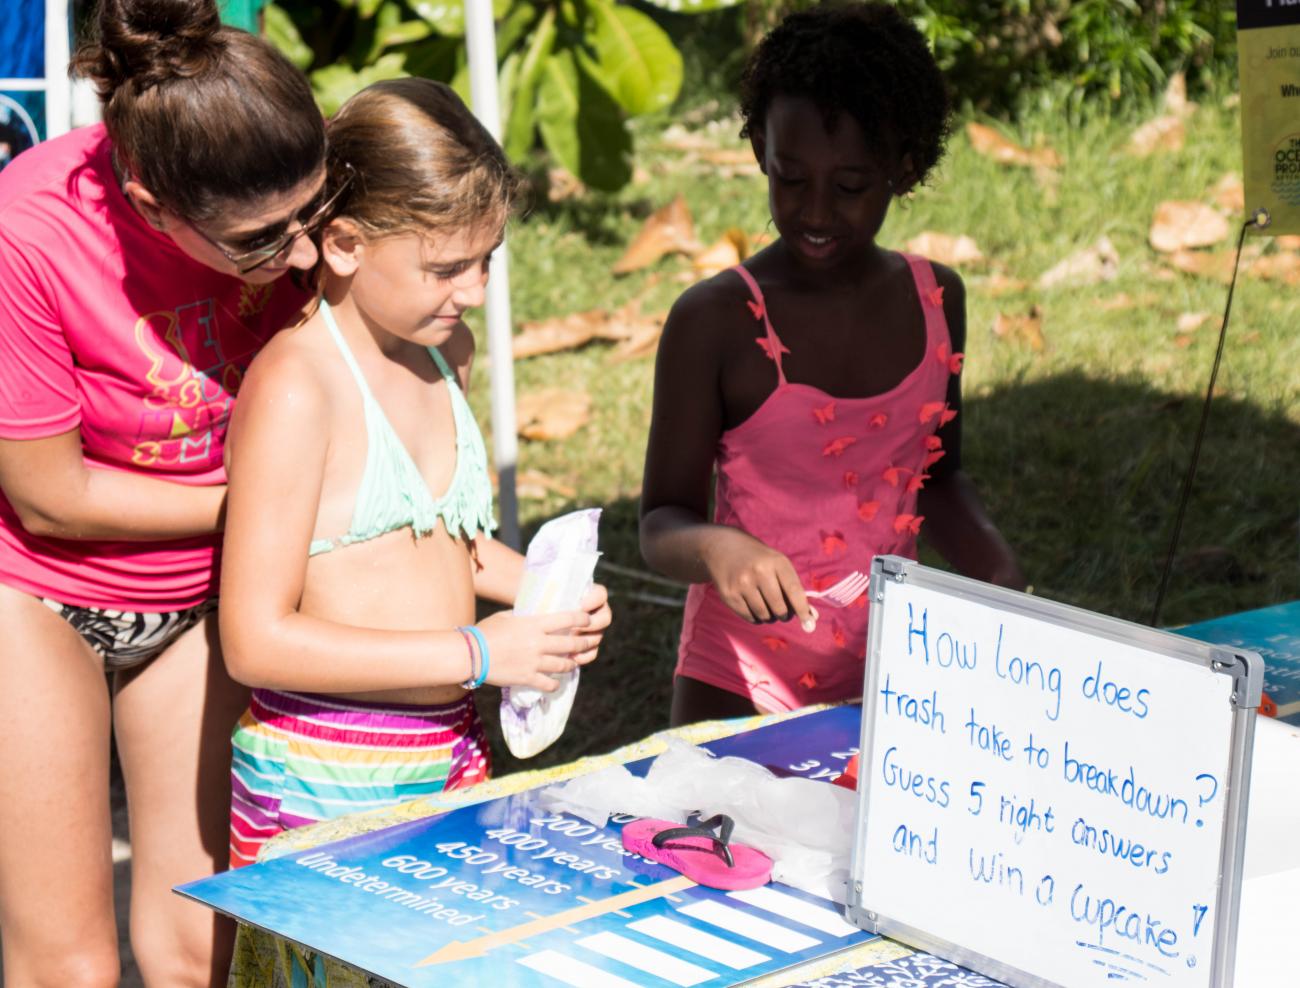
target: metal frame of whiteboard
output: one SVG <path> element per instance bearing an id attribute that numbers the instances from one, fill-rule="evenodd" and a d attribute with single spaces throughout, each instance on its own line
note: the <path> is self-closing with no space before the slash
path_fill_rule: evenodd
<path id="1" fill-rule="evenodd" d="M 889 583 L 907 583 L 1201 665 L 1234 678 L 1231 739 L 1212 960 L 1207 969 L 1211 988 L 1228 988 L 1232 985 L 1245 837 L 1247 792 L 1256 710 L 1262 700 L 1263 662 L 1258 653 L 1224 648 L 932 569 L 901 557 L 879 555 L 873 559 L 869 592 L 872 603 L 883 601 Z M 916 928 L 869 909 L 862 900 L 867 886 L 865 842 L 870 789 L 867 767 L 874 763 L 872 748 L 882 632 L 878 621 L 869 621 L 862 719 L 859 796 L 856 810 L 846 914 L 860 928 L 902 941 L 1020 988 L 1067 988 Z"/>

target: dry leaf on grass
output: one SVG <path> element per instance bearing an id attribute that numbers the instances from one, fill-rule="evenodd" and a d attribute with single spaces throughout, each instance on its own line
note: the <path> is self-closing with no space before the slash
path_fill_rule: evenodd
<path id="1" fill-rule="evenodd" d="M 602 310 L 592 310 L 587 312 L 575 313 L 553 319 L 520 323 L 520 333 L 515 335 L 512 344 L 512 353 L 515 359 L 524 359 L 538 355 L 576 348 L 589 342 L 596 337 L 599 328 L 609 320 L 608 314 Z"/>
<path id="2" fill-rule="evenodd" d="M 1222 176 L 1210 190 L 1210 197 L 1219 208 L 1231 214 L 1243 214 L 1245 210 L 1244 185 L 1240 175 L 1230 172 Z"/>
<path id="3" fill-rule="evenodd" d="M 906 246 L 909 252 L 920 255 L 943 264 L 953 266 L 969 266 L 982 264 L 985 258 L 975 241 L 967 235 L 953 235 L 932 231 L 924 231 L 906 242 Z"/>
<path id="4" fill-rule="evenodd" d="M 1150 120 L 1136 129 L 1131 136 L 1128 143 L 1128 153 L 1138 157 L 1146 157 L 1158 151 L 1176 152 L 1184 147 L 1186 134 L 1184 123 L 1180 117 L 1173 115 L 1163 115 Z"/>
<path id="5" fill-rule="evenodd" d="M 1178 318 L 1176 324 L 1176 331 L 1173 341 L 1175 345 L 1181 348 L 1188 348 L 1194 340 L 1196 332 L 1206 322 L 1213 317 L 1209 312 L 1182 313 Z"/>
<path id="6" fill-rule="evenodd" d="M 1206 252 L 1181 250 L 1169 255 L 1167 260 L 1172 267 L 1186 274 L 1218 281 L 1226 285 L 1231 281 L 1233 265 L 1233 255 L 1228 252 Z"/>
<path id="7" fill-rule="evenodd" d="M 587 393 L 555 389 L 546 390 L 520 395 L 517 401 L 517 431 L 521 437 L 532 440 L 557 440 L 569 437 L 589 421 L 592 397 Z"/>
<path id="8" fill-rule="evenodd" d="M 999 312 L 992 327 L 994 335 L 1007 342 L 1017 341 L 1026 343 L 1033 350 L 1040 352 L 1045 348 L 1045 339 L 1042 329 L 1043 312 L 1040 306 L 1034 304 L 1026 315 L 1010 315 Z"/>
<path id="9" fill-rule="evenodd" d="M 1102 235 L 1093 246 L 1076 252 L 1061 261 L 1039 277 L 1037 283 L 1040 288 L 1049 288 L 1065 282 L 1073 286 L 1094 284 L 1112 280 L 1118 275 L 1120 259 L 1116 249 L 1108 237 Z"/>
<path id="10" fill-rule="evenodd" d="M 724 234 L 721 239 L 692 256 L 692 266 L 697 279 L 702 280 L 713 276 L 738 264 L 750 255 L 749 241 L 744 231 L 737 228 L 730 228 Z"/>
<path id="11" fill-rule="evenodd" d="M 638 328 L 636 332 L 621 341 L 610 353 L 607 359 L 609 363 L 620 363 L 654 353 L 662 332 L 662 325 L 664 317 L 660 316 L 652 325 L 648 324 Z"/>
<path id="12" fill-rule="evenodd" d="M 1140 300 L 1134 298 L 1124 291 L 1102 300 L 1097 305 L 1098 309 L 1105 312 L 1126 310 L 1149 304 L 1153 301 L 1153 297 L 1149 295 L 1143 296 Z"/>
<path id="13" fill-rule="evenodd" d="M 649 327 L 660 327 L 663 315 L 644 316 L 640 311 L 641 297 L 637 296 L 618 309 L 611 311 L 596 309 L 549 319 L 520 323 L 521 331 L 513 338 L 512 351 L 514 358 L 519 359 L 581 347 L 595 339 L 621 341 L 634 337 Z M 647 290 L 659 281 L 653 275 L 647 282 Z"/>
<path id="14" fill-rule="evenodd" d="M 1049 169 L 1061 166 L 1061 158 L 1054 149 L 1047 147 L 1028 149 L 1012 141 L 993 128 L 976 122 L 969 122 L 966 126 L 966 132 L 973 149 L 977 152 L 1001 164 Z"/>
<path id="15" fill-rule="evenodd" d="M 690 254 L 700 250 L 701 246 L 696 239 L 691 215 L 683 196 L 679 195 L 669 204 L 656 211 L 645 221 L 637 235 L 613 268 L 614 274 L 625 274 L 651 265 L 666 254 L 677 252 Z"/>
<path id="16" fill-rule="evenodd" d="M 516 491 L 519 498 L 534 500 L 544 500 L 548 495 L 552 494 L 571 499 L 576 497 L 577 493 L 576 489 L 551 477 L 540 471 L 534 470 L 520 471 L 516 478 Z"/>
<path id="17" fill-rule="evenodd" d="M 1259 280 L 1282 282 L 1290 286 L 1300 285 L 1300 254 L 1288 252 L 1280 252 L 1260 257 L 1253 262 L 1247 270 L 1249 276 Z"/>
<path id="18" fill-rule="evenodd" d="M 1163 253 L 1170 253 L 1217 244 L 1227 239 L 1230 235 L 1229 224 L 1222 214 L 1212 207 L 1199 202 L 1187 201 L 1165 201 L 1157 205 L 1149 233 L 1149 242 L 1154 249 Z"/>
<path id="19" fill-rule="evenodd" d="M 1029 288 L 1029 283 L 1024 280 L 1010 277 L 1001 272 L 995 272 L 985 278 L 979 279 L 972 279 L 971 284 L 974 290 L 990 297 L 995 297 L 1022 292 Z"/>

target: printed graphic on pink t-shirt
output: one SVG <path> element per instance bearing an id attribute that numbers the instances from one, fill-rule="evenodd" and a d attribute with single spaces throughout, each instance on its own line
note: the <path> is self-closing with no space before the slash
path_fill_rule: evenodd
<path id="1" fill-rule="evenodd" d="M 0 439 L 44 439 L 79 427 L 85 461 L 92 468 L 148 473 L 180 484 L 224 484 L 223 445 L 233 402 L 252 357 L 273 333 L 292 320 L 307 297 L 284 277 L 269 285 L 250 285 L 191 260 L 164 234 L 150 227 L 125 199 L 113 170 L 110 147 L 102 125 L 79 130 L 22 154 L 0 176 Z M 214 592 L 217 534 L 186 540 L 140 543 L 77 542 L 38 538 L 24 531 L 7 501 L 0 497 L 0 579 L 21 589 L 66 603 L 165 611 L 199 602 Z"/>

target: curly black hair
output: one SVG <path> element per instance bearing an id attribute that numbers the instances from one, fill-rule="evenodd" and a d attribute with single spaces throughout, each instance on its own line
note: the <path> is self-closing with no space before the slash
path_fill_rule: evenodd
<path id="1" fill-rule="evenodd" d="M 822 110 L 828 130 L 833 128 L 840 112 L 848 113 L 860 125 L 873 152 L 910 153 L 918 185 L 941 157 L 950 129 L 951 107 L 944 80 L 922 34 L 895 7 L 879 2 L 844 4 L 829 3 L 785 17 L 760 43 L 747 62 L 741 84 L 742 138 L 763 130 L 771 102 L 780 95 L 808 98 Z"/>

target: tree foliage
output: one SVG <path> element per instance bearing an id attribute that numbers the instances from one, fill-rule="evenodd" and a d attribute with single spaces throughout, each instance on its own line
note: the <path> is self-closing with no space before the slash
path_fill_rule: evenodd
<path id="1" fill-rule="evenodd" d="M 644 9 L 614 0 L 492 0 L 496 26 L 503 145 L 512 160 L 522 160 L 539 140 L 559 163 L 595 189 L 616 190 L 630 180 L 632 141 L 627 119 L 666 108 L 677 98 L 683 76 L 682 57 L 670 36 Z M 322 110 L 329 114 L 358 89 L 372 81 L 410 74 L 445 80 L 469 101 L 463 4 L 458 0 L 280 0 L 266 9 L 266 34 L 299 66 L 308 72 Z M 710 11 L 736 4 L 737 0 L 648 0 L 650 5 L 682 13 Z"/>

